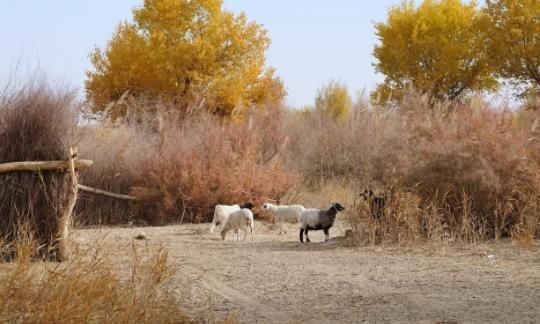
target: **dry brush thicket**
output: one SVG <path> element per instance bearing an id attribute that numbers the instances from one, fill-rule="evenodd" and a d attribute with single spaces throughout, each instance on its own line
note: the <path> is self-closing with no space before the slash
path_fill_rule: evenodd
<path id="1" fill-rule="evenodd" d="M 87 126 L 82 148 L 84 156 L 96 160 L 100 166 L 83 173 L 84 183 L 122 193 L 130 192 L 141 200 L 130 204 L 92 197 L 81 201 L 79 215 L 82 223 L 115 223 L 139 219 L 151 224 L 185 221 L 207 221 L 215 203 L 229 203 L 249 200 L 258 203 L 266 199 L 291 200 L 291 189 L 316 191 L 330 182 L 337 182 L 358 193 L 367 186 L 385 192 L 388 202 L 385 219 L 373 221 L 367 213 L 368 207 L 359 200 L 347 214 L 362 242 L 413 242 L 447 238 L 469 241 L 512 236 L 530 241 L 539 235 L 539 169 L 538 114 L 515 112 L 488 104 L 477 98 L 466 104 L 441 103 L 434 105 L 425 97 L 411 91 L 398 107 L 372 107 L 358 102 L 345 119 L 335 120 L 313 111 L 298 112 L 272 106 L 265 112 L 255 112 L 240 122 L 227 122 L 206 114 L 180 117 L 162 112 L 157 119 L 116 124 Z"/>
<path id="2" fill-rule="evenodd" d="M 254 115 L 241 122 L 228 122 L 208 114 L 199 114 L 187 117 L 165 112 L 159 114 L 158 118 L 135 122 L 129 121 L 85 126 L 80 151 L 82 156 L 94 160 L 97 167 L 82 173 L 81 182 L 90 186 L 120 193 L 131 193 L 138 201 L 129 203 L 84 194 L 77 208 L 80 224 L 104 224 L 134 222 L 158 225 L 182 221 L 197 222 L 212 220 L 213 206 L 218 203 L 230 204 L 250 201 L 258 205 L 268 199 L 275 199 L 285 194 L 300 178 L 298 173 L 285 167 L 279 155 L 286 147 L 287 142 L 281 118 L 284 113 L 279 107 L 270 107 L 267 112 Z"/>
<path id="3" fill-rule="evenodd" d="M 135 195 L 136 201 L 122 201 L 82 192 L 76 205 L 77 225 L 133 223 L 156 224 L 209 221 L 214 204 L 252 201 L 256 205 L 266 200 L 303 203 L 294 199 L 300 191 L 317 191 L 330 183 L 349 188 L 356 196 L 367 187 L 384 193 L 388 202 L 383 220 L 376 221 L 369 218 L 367 205 L 359 199 L 352 199 L 346 213 L 359 242 L 414 242 L 447 238 L 469 241 L 505 237 L 513 237 L 529 243 L 539 235 L 540 151 L 538 112 L 515 112 L 490 105 L 479 99 L 474 99 L 467 104 L 434 103 L 413 92 L 409 93 L 398 107 L 371 106 L 357 102 L 346 118 L 334 120 L 314 111 L 295 111 L 272 105 L 264 111 L 253 111 L 240 120 L 227 121 L 208 114 L 174 114 L 174 104 L 143 102 L 126 102 L 136 113 L 121 120 L 109 121 L 105 119 L 76 123 L 72 94 L 58 92 L 41 85 L 2 97 L 0 145 L 2 161 L 64 159 L 68 148 L 79 137 L 79 157 L 96 161 L 95 167 L 80 172 L 80 184 L 118 193 Z M 13 237 L 16 226 L 29 222 L 33 230 L 55 226 L 59 203 L 64 199 L 65 175 L 41 172 L 3 175 L 0 193 L 3 214 L 2 229 L 4 237 Z M 45 232 L 38 232 L 35 236 L 39 241 Z"/>
<path id="4" fill-rule="evenodd" d="M 539 113 L 531 113 L 523 123 L 517 123 L 519 114 L 508 109 L 494 108 L 479 99 L 474 99 L 468 104 L 430 104 L 428 98 L 410 92 L 398 107 L 380 107 L 354 110 L 347 120 L 340 123 L 320 119 L 316 116 L 304 117 L 312 121 L 293 128 L 297 134 L 292 141 L 290 152 L 308 183 L 317 183 L 333 178 L 341 178 L 358 193 L 369 187 L 383 191 L 387 201 L 384 219 L 377 221 L 370 217 L 367 205 L 358 201 L 348 215 L 357 235 L 357 242 L 377 242 L 402 243 L 444 239 L 471 241 L 512 236 L 530 245 L 533 238 L 540 236 L 540 160 Z"/>

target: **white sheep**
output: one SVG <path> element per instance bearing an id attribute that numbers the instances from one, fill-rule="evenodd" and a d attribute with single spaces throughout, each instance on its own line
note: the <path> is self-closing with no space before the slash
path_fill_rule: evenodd
<path id="1" fill-rule="evenodd" d="M 238 241 L 238 233 L 239 229 L 244 230 L 244 236 L 243 241 L 245 241 L 247 234 L 247 227 L 249 227 L 251 231 L 251 238 L 253 243 L 253 237 L 254 221 L 253 214 L 251 210 L 247 208 L 245 208 L 238 210 L 234 211 L 230 214 L 229 214 L 227 219 L 224 223 L 221 230 L 221 236 L 224 241 L 228 231 L 234 230 Z"/>
<path id="2" fill-rule="evenodd" d="M 295 224 L 299 222 L 301 213 L 306 209 L 301 205 L 276 205 L 267 202 L 263 204 L 263 208 L 272 214 L 274 221 L 278 222 L 280 226 L 279 235 L 283 231 L 286 233 L 283 229 L 282 223 L 290 223 Z"/>
<path id="3" fill-rule="evenodd" d="M 234 212 L 235 211 L 240 210 L 240 206 L 238 205 L 223 205 L 219 204 L 215 206 L 213 220 L 210 227 L 210 233 L 213 233 L 216 226 L 219 225 L 221 230 L 222 226 L 228 217 L 230 213 Z"/>
<path id="4" fill-rule="evenodd" d="M 307 242 L 311 242 L 308 235 L 308 230 L 323 230 L 325 235 L 325 242 L 329 240 L 329 230 L 333 225 L 336 218 L 338 212 L 345 209 L 341 204 L 336 202 L 327 210 L 319 209 L 315 208 L 307 209 L 301 213 L 301 226 L 299 236 L 300 234 L 300 242 L 304 243 L 303 238 L 304 231 L 305 233 Z"/>
<path id="5" fill-rule="evenodd" d="M 236 205 L 225 205 L 219 204 L 215 206 L 214 214 L 210 229 L 210 233 L 213 233 L 217 225 L 220 225 L 220 230 L 226 221 L 229 215 L 233 212 L 241 209 L 246 208 L 250 209 L 255 206 L 251 203 L 246 203 L 242 205 L 234 204 Z"/>

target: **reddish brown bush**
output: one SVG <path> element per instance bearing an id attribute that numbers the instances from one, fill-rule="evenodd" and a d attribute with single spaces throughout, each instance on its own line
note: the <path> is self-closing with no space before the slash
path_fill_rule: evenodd
<path id="1" fill-rule="evenodd" d="M 527 201 L 527 196 L 540 194 L 535 187 L 534 173 L 529 167 L 526 132 L 513 127 L 510 111 L 494 111 L 481 104 L 474 106 L 463 106 L 449 113 L 439 111 L 423 112 L 423 122 L 414 121 L 408 139 L 414 143 L 414 155 L 408 153 L 411 160 L 416 158 L 416 162 L 407 170 L 403 170 L 402 186 L 410 188 L 426 202 L 432 202 L 436 199 L 437 206 L 445 210 L 445 221 L 452 230 L 462 227 L 462 216 L 464 209 L 469 207 L 473 225 L 477 231 L 484 231 L 488 237 L 507 235 L 514 224 L 518 221 L 521 204 Z"/>
<path id="2" fill-rule="evenodd" d="M 285 171 L 278 155 L 286 138 L 280 134 L 279 114 L 269 112 L 264 115 L 257 115 L 239 124 L 224 123 L 210 116 L 200 116 L 182 121 L 180 124 L 166 123 L 161 129 L 162 143 L 160 153 L 148 159 L 132 192 L 139 200 L 134 206 L 137 214 L 152 223 L 159 224 L 174 221 L 209 221 L 215 204 L 230 204 L 250 201 L 257 205 L 268 199 L 276 199 L 285 194 L 288 189 L 298 182 L 299 177 L 296 173 Z"/>
<path id="3" fill-rule="evenodd" d="M 77 208 L 80 224 L 107 224 L 134 221 L 151 224 L 162 224 L 181 221 L 195 222 L 208 220 L 215 204 L 224 203 L 229 204 L 250 201 L 257 204 L 267 199 L 277 199 L 301 179 L 297 172 L 284 170 L 281 154 L 288 143 L 282 120 L 283 112 L 280 107 L 269 107 L 266 112 L 255 112 L 243 121 L 232 123 L 226 122 L 210 115 L 182 116 L 161 113 L 159 118 L 144 122 L 113 124 L 102 123 L 85 127 L 80 153 L 83 157 L 95 160 L 96 168 L 83 172 L 80 183 L 93 187 L 119 193 L 130 193 L 138 198 L 137 202 L 130 203 L 83 193 Z"/>

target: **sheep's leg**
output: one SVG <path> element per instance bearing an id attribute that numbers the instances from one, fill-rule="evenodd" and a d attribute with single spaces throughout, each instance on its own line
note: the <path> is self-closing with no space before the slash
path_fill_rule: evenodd
<path id="1" fill-rule="evenodd" d="M 308 235 L 309 227 L 306 227 L 305 231 L 306 241 L 306 242 L 310 242 L 309 236 Z"/>
<path id="2" fill-rule="evenodd" d="M 221 223 L 217 221 L 214 220 L 211 225 L 210 229 L 210 233 L 214 233 L 214 231 L 217 225 L 219 225 L 220 229 L 220 231 L 223 229 Z"/>
<path id="3" fill-rule="evenodd" d="M 299 234 L 300 242 L 303 243 L 304 243 L 303 237 L 304 231 L 304 230 L 301 226 Z"/>
<path id="4" fill-rule="evenodd" d="M 221 232 L 222 240 L 225 240 L 226 235 L 227 231 L 223 231 L 223 229 Z"/>
<path id="5" fill-rule="evenodd" d="M 329 228 L 325 228 L 323 229 L 325 236 L 325 241 L 326 243 L 329 239 Z"/>
<path id="6" fill-rule="evenodd" d="M 248 226 L 244 227 L 244 234 L 243 241 L 245 241 L 247 236 L 247 227 Z"/>
<path id="7" fill-rule="evenodd" d="M 251 222 L 248 222 L 245 228 L 245 231 L 244 240 L 246 239 L 248 227 L 249 227 L 251 234 L 251 238 L 253 243 L 253 228 Z"/>

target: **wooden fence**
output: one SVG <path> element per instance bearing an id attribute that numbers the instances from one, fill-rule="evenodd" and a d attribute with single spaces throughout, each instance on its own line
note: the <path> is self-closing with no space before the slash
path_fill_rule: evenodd
<path id="1" fill-rule="evenodd" d="M 95 194 L 102 195 L 117 199 L 128 200 L 137 200 L 132 196 L 113 193 L 85 186 L 78 183 L 77 170 L 93 167 L 94 162 L 89 160 L 83 160 L 77 159 L 76 149 L 70 148 L 68 158 L 63 161 L 33 161 L 15 162 L 0 164 L 0 174 L 4 173 L 19 172 L 30 172 L 53 171 L 57 170 L 69 172 L 69 189 L 67 195 L 66 201 L 59 216 L 58 227 L 56 233 L 56 237 L 55 241 L 58 242 L 58 257 L 59 261 L 68 260 L 67 242 L 72 222 L 72 215 L 77 199 L 79 190 Z"/>

